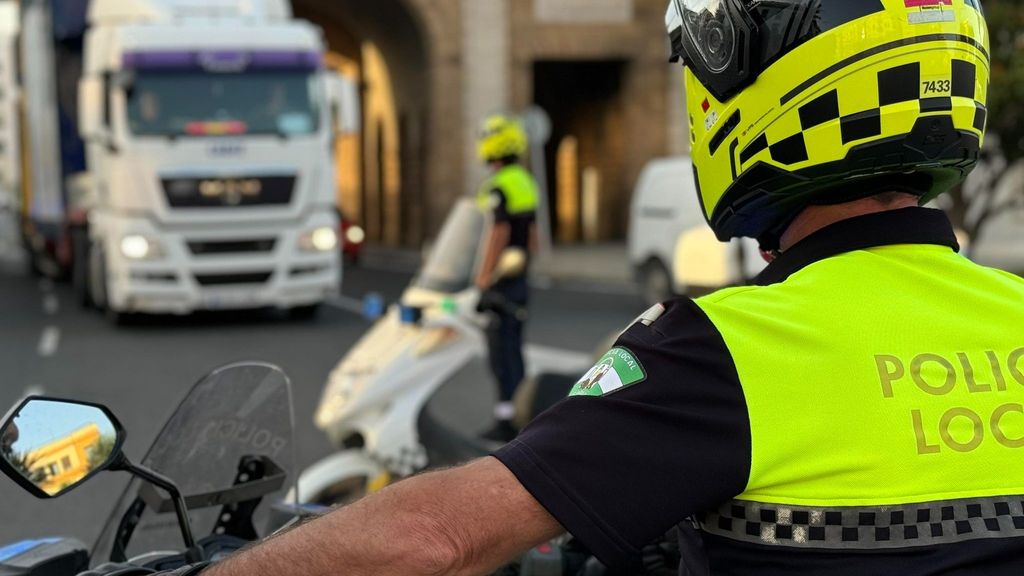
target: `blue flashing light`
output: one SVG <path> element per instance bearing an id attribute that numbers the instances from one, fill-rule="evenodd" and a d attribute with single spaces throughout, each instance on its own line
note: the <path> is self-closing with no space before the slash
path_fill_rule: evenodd
<path id="1" fill-rule="evenodd" d="M 26 553 L 40 546 L 61 542 L 62 538 L 42 538 L 44 539 L 26 540 L 0 548 L 0 563 L 4 562 L 11 559 Z"/>

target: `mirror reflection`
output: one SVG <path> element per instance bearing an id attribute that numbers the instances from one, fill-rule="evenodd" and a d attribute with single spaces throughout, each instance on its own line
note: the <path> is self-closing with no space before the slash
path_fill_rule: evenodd
<path id="1" fill-rule="evenodd" d="M 48 400 L 30 400 L 0 431 L 0 456 L 19 474 L 49 496 L 57 496 L 77 486 L 92 472 L 106 467 L 112 458 L 117 439 L 117 432 L 111 419 L 100 408 L 67 402 Z"/>

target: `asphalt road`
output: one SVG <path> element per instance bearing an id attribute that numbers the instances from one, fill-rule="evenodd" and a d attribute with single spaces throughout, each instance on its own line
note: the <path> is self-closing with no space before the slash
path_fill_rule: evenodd
<path id="1" fill-rule="evenodd" d="M 168 416 L 194 382 L 215 367 L 234 361 L 259 360 L 280 365 L 293 381 L 296 419 L 297 464 L 304 468 L 328 453 L 332 449 L 311 420 L 328 372 L 370 324 L 344 306 L 328 306 L 315 321 L 293 321 L 271 311 L 148 318 L 115 328 L 98 313 L 81 309 L 73 303 L 69 287 L 0 268 L 0 414 L 29 392 L 94 401 L 110 406 L 128 430 L 127 454 L 139 460 Z M 0 477 L 0 545 L 25 538 L 55 535 L 73 536 L 91 544 L 126 480 L 121 473 L 101 476 L 59 500 L 37 501 L 8 480 Z M 588 352 L 615 330 L 622 328 L 643 308 L 636 297 L 597 293 L 535 290 L 528 342 Z M 381 292 L 389 301 L 396 299 L 410 278 L 407 274 L 354 268 L 346 273 L 346 302 L 353 303 L 369 291 Z M 443 400 L 453 404 L 448 412 L 459 413 L 460 394 L 448 393 Z"/>

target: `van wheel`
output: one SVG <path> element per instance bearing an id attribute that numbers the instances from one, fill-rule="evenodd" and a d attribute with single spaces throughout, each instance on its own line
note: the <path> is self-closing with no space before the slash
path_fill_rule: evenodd
<path id="1" fill-rule="evenodd" d="M 675 296 L 671 275 L 665 266 L 659 260 L 651 260 L 640 269 L 639 280 L 642 297 L 647 305 L 652 306 L 669 300 Z"/>

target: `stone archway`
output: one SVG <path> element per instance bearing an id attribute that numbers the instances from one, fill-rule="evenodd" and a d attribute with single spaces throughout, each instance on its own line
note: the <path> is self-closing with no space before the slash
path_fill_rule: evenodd
<path id="1" fill-rule="evenodd" d="M 368 117 L 364 126 L 363 145 L 367 160 L 363 165 L 363 201 L 355 218 L 364 221 L 372 239 L 394 245 L 417 245 L 440 225 L 452 201 L 463 192 L 462 173 L 456 167 L 461 165 L 461 103 L 458 24 L 459 0 L 293 0 L 296 16 L 312 21 L 323 28 L 330 50 L 367 64 L 370 59 L 383 61 L 389 98 L 394 103 L 394 114 L 384 118 Z M 381 89 L 377 85 L 369 86 L 364 83 L 364 90 Z M 374 82 L 382 83 L 379 73 Z"/>

